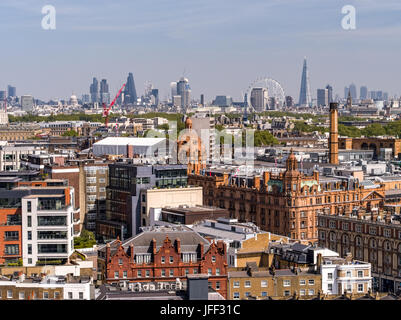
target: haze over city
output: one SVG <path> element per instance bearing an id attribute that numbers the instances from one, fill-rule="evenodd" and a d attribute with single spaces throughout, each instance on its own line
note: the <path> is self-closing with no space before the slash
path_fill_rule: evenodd
<path id="1" fill-rule="evenodd" d="M 343 97 L 343 88 L 353 82 L 358 86 L 365 85 L 372 89 L 384 89 L 391 95 L 401 95 L 397 80 L 400 70 L 399 56 L 401 27 L 400 22 L 401 4 L 398 0 L 368 1 L 273 0 L 173 1 L 76 1 L 53 1 L 1 0 L 0 7 L 2 49 L 0 53 L 2 64 L 0 87 L 4 88 L 9 84 L 16 85 L 19 94 L 30 94 L 39 99 L 67 98 L 73 93 L 79 96 L 88 92 L 92 77 L 107 78 L 110 85 L 110 92 L 116 92 L 127 77 L 128 72 L 133 72 L 139 94 L 143 93 L 145 80 L 151 81 L 160 91 L 160 97 L 164 100 L 170 93 L 169 83 L 184 75 L 190 80 L 193 97 L 197 98 L 203 92 L 209 101 L 219 94 L 230 95 L 238 101 L 252 81 L 261 76 L 268 76 L 279 81 L 287 94 L 298 100 L 303 58 L 307 56 L 312 93 L 329 83 L 334 87 L 334 93 Z M 41 29 L 42 7 L 49 3 L 57 9 L 57 30 L 45 30 Z M 349 4 L 356 7 L 356 30 L 341 29 L 341 7 Z"/>

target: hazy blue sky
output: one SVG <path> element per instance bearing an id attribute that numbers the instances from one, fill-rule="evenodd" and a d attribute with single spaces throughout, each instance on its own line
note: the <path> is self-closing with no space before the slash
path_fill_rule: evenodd
<path id="1" fill-rule="evenodd" d="M 308 57 L 312 95 L 316 97 L 316 89 L 324 86 L 328 83 L 332 84 L 336 93 L 343 95 L 344 87 L 353 81 L 357 86 L 367 85 L 369 89 L 383 89 L 392 94 L 401 94 L 400 82 L 401 66 L 401 0 L 112 0 L 45 0 L 0 0 L 0 34 L 2 41 L 1 50 L 0 89 L 9 84 L 17 86 L 17 94 L 31 94 L 42 99 L 70 97 L 72 91 L 80 97 L 82 93 L 87 93 L 93 76 L 108 79 L 112 96 L 126 79 L 128 72 L 133 72 L 138 93 L 142 94 L 145 80 L 149 80 L 160 90 L 162 99 L 169 94 L 169 83 L 179 78 L 185 70 L 191 84 L 193 95 L 197 97 L 203 92 L 208 101 L 218 94 L 226 94 L 238 99 L 252 81 L 261 76 L 268 76 L 280 81 L 286 93 L 298 100 L 303 57 Z M 42 5 L 53 4 L 57 12 L 57 30 L 51 31 L 41 29 Z M 341 8 L 347 4 L 355 5 L 357 12 L 356 30 L 348 31 L 342 29 L 341 24 L 342 17 Z"/>

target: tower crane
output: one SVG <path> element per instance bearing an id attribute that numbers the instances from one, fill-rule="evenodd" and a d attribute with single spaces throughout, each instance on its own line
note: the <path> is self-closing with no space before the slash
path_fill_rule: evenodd
<path id="1" fill-rule="evenodd" d="M 112 107 L 113 106 L 120 95 L 126 84 L 125 82 L 118 92 L 114 99 L 111 103 L 107 109 L 105 103 L 103 103 L 103 117 L 105 117 L 105 125 L 107 128 L 108 124 L 108 119 L 110 111 Z"/>

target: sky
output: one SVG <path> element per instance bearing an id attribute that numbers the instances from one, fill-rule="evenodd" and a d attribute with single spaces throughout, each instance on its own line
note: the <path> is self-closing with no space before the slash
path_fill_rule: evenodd
<path id="1" fill-rule="evenodd" d="M 107 79 L 112 97 L 125 81 L 129 72 L 133 73 L 138 94 L 143 94 L 145 81 L 149 81 L 159 90 L 162 100 L 170 94 L 170 81 L 176 81 L 183 75 L 189 79 L 193 96 L 197 98 L 203 93 L 207 102 L 217 95 L 228 95 L 239 101 L 252 82 L 259 77 L 273 78 L 281 84 L 286 94 L 298 100 L 303 60 L 307 56 L 312 96 L 316 98 L 316 90 L 330 84 L 342 98 L 345 86 L 354 83 L 359 87 L 365 84 L 369 90 L 386 90 L 392 95 L 401 95 L 400 79 L 401 69 L 401 0 L 395 0 L 84 0 L 0 0 L 0 27 L 1 47 L 0 90 L 10 84 L 17 87 L 17 95 L 30 94 L 39 99 L 67 98 L 73 93 L 79 96 L 88 92 L 92 78 Z M 356 10 L 356 30 L 344 30 L 340 24 L 344 16 L 341 11 L 344 5 L 353 5 Z M 56 30 L 42 30 L 43 5 L 53 5 L 56 10 Z"/>

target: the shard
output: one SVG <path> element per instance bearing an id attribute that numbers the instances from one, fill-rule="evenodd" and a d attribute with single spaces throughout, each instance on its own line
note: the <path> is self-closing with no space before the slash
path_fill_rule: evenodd
<path id="1" fill-rule="evenodd" d="M 304 59 L 303 70 L 302 75 L 300 92 L 299 103 L 300 106 L 311 106 L 312 101 L 311 96 L 310 90 L 309 73 L 308 73 L 306 57 Z"/>

